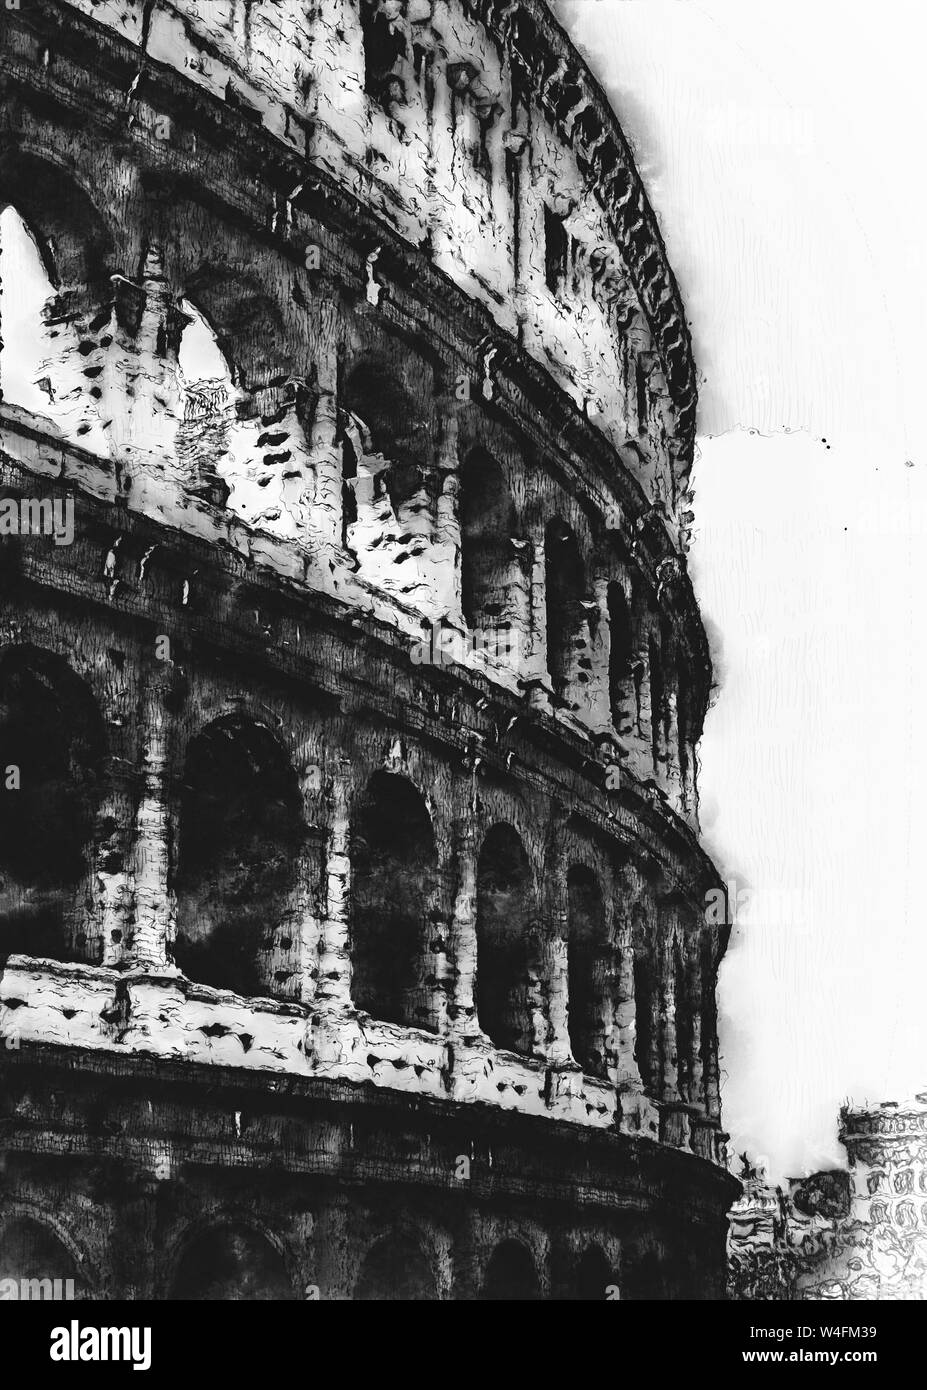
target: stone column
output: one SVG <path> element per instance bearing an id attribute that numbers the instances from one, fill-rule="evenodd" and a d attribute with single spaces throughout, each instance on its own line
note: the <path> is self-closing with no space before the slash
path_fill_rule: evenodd
<path id="1" fill-rule="evenodd" d="M 352 1003 L 351 993 L 352 979 L 350 948 L 351 867 L 350 860 L 350 811 L 353 786 L 349 760 L 343 758 L 336 767 L 332 782 L 331 825 L 325 869 L 326 895 L 326 914 L 321 930 L 319 972 L 315 998 L 330 1007 L 349 1008 Z"/>
<path id="2" fill-rule="evenodd" d="M 540 1011 L 546 1015 L 546 1042 L 540 1045 L 536 1036 L 536 1050 L 545 1055 L 551 1068 L 577 1070 L 577 1065 L 573 1059 L 569 1031 L 569 908 L 568 871 L 565 837 L 566 813 L 558 808 L 554 813 L 546 867 L 539 965 L 541 981 L 547 980 L 546 1007 Z"/>
<path id="3" fill-rule="evenodd" d="M 300 1002 L 311 1004 L 315 998 L 319 983 L 320 952 L 323 927 L 319 902 L 320 890 L 325 891 L 325 861 L 319 840 L 313 836 L 305 844 L 297 861 L 295 905 L 293 929 L 296 976 L 295 996 Z"/>
<path id="4" fill-rule="evenodd" d="M 165 702 L 175 693 L 174 672 L 170 668 L 148 675 L 143 695 L 141 734 L 143 742 L 140 771 L 141 795 L 136 816 L 132 869 L 135 891 L 135 962 L 140 967 L 154 970 L 167 969 L 176 926 L 176 905 L 171 884 L 171 852 L 172 836 L 170 820 L 169 766 L 172 719 Z"/>
<path id="5" fill-rule="evenodd" d="M 591 728 L 603 733 L 611 733 L 613 726 L 610 693 L 610 629 L 608 615 L 608 597 L 609 575 L 601 570 L 594 575 L 592 590 L 598 613 L 597 621 L 589 623 L 590 639 L 588 645 L 588 653 L 591 664 L 586 690 L 587 718 Z"/>
<path id="6" fill-rule="evenodd" d="M 533 553 L 530 580 L 530 630 L 528 651 L 522 664 L 523 677 L 528 683 L 530 704 L 534 707 L 543 710 L 549 710 L 551 682 L 547 667 L 546 600 L 546 564 L 544 529 L 540 525 L 531 539 Z"/>
<path id="7" fill-rule="evenodd" d="M 459 1038 L 475 1035 L 478 1030 L 475 999 L 475 985 L 477 962 L 477 830 L 473 814 L 461 818 L 455 826 L 456 868 L 455 893 L 451 927 L 452 982 L 448 1012 L 450 1036 Z"/>
<path id="8" fill-rule="evenodd" d="M 622 1132 L 659 1135 L 659 1124 L 656 1109 L 646 1095 L 636 1055 L 637 1029 L 634 969 L 634 948 L 631 915 L 632 898 L 631 883 L 626 873 L 618 872 L 615 877 L 613 935 L 616 960 L 613 1022 L 614 1034 L 613 1050 L 615 1063 L 618 1108 L 617 1123 Z"/>
<path id="9" fill-rule="evenodd" d="M 676 954 L 679 941 L 678 906 L 668 903 L 660 912 L 662 1003 L 660 1131 L 661 1141 L 675 1147 L 687 1147 L 691 1138 L 687 1104 L 680 1090 L 677 1026 Z"/>
<path id="10" fill-rule="evenodd" d="M 319 334 L 317 342 L 316 371 L 317 398 L 309 435 L 309 461 L 315 476 L 315 486 L 312 526 L 325 543 L 340 548 L 342 544 L 342 454 L 338 438 L 338 404 L 337 399 L 339 306 L 332 300 L 324 300 L 319 305 Z"/>
<path id="11" fill-rule="evenodd" d="M 105 966 L 116 967 L 123 961 L 131 935 L 133 914 L 131 864 L 133 825 L 133 799 L 130 775 L 121 760 L 111 759 L 105 773 L 106 788 L 96 819 L 101 832 L 96 844 L 90 895 L 90 919 L 87 930 L 89 949 L 91 936 L 95 939 L 95 950 L 88 949 L 88 959 L 99 960 Z"/>
<path id="12" fill-rule="evenodd" d="M 677 927 L 674 908 L 665 906 L 660 912 L 660 935 L 659 952 L 662 1002 L 660 1044 L 661 1071 L 660 1076 L 660 1099 L 669 1103 L 678 1103 L 681 1099 L 679 1087 L 679 1065 L 676 1020 L 677 1001 L 676 996 L 675 960 L 677 938 Z"/>
<path id="13" fill-rule="evenodd" d="M 703 1013 L 704 1009 L 702 965 L 702 945 L 700 923 L 698 917 L 690 927 L 686 943 L 685 963 L 686 967 L 687 1003 L 691 1020 L 691 1056 L 689 1060 L 689 1103 L 704 1112 L 706 1107 L 704 1069 L 702 1048 Z"/>
<path id="14" fill-rule="evenodd" d="M 721 1119 L 720 1086 L 720 1069 L 718 1052 L 716 987 L 717 973 L 715 963 L 718 959 L 719 945 L 719 928 L 708 926 L 708 939 L 706 958 L 707 974 L 703 974 L 703 1005 L 704 1009 L 702 1026 L 704 1061 L 703 1077 L 706 1109 L 709 1119 L 719 1123 Z"/>
<path id="15" fill-rule="evenodd" d="M 461 536 L 459 518 L 459 471 L 457 402 L 452 394 L 443 394 L 435 404 L 438 412 L 436 461 L 437 491 L 435 510 L 434 542 L 438 567 L 438 587 L 437 602 L 452 623 L 465 627 L 462 608 L 461 569 Z"/>

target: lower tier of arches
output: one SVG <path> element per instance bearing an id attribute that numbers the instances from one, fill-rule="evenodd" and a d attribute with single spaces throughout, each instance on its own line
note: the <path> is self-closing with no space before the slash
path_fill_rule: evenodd
<path id="1" fill-rule="evenodd" d="M 566 1127 L 472 1107 L 430 1106 L 323 1083 L 279 1094 L 264 1080 L 228 1073 L 220 1079 L 192 1066 L 119 1065 L 48 1049 L 0 1057 L 3 1086 L 0 1179 L 0 1293 L 6 1298 L 105 1300 L 357 1301 L 694 1299 L 723 1297 L 725 1214 L 737 1184 L 713 1165 L 617 1134 L 578 1137 Z"/>

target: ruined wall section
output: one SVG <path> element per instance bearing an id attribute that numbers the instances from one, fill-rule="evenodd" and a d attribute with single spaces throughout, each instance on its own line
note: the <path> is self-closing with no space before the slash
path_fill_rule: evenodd
<path id="1" fill-rule="evenodd" d="M 79 0 L 77 7 L 138 43 L 146 61 L 168 65 L 261 125 L 355 194 L 413 245 L 427 246 L 435 265 L 491 311 L 499 328 L 519 339 L 623 455 L 653 503 L 661 506 L 679 542 L 686 543 L 694 400 L 687 328 L 649 209 L 629 216 L 627 247 L 616 235 L 616 219 L 641 199 L 635 170 L 603 125 L 604 102 L 574 54 L 569 62 L 545 6 L 463 7 L 443 0 L 340 0 L 310 8 L 292 1 L 255 4 L 248 0 L 160 0 L 145 9 L 129 0 Z M 371 78 L 369 53 L 373 44 L 393 39 L 396 49 L 390 70 Z M 519 43 L 521 15 L 532 28 L 532 45 Z M 613 209 L 620 183 L 620 215 Z"/>

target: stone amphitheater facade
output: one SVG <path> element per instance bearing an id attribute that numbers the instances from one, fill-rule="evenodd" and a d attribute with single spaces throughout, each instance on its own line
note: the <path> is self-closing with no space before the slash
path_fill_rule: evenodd
<path id="1" fill-rule="evenodd" d="M 658 229 L 624 137 L 595 80 L 541 0 L 10 0 L 0 12 L 0 198 L 46 279 L 35 398 L 0 397 L 0 775 L 0 1276 L 76 1278 L 80 1298 L 720 1298 L 728 1207 L 738 1187 L 725 1169 L 714 988 L 728 933 L 721 881 L 697 839 L 696 751 L 712 683 L 707 641 L 686 569 L 696 392 L 688 327 Z M 0 321 L 6 364 L 16 363 L 18 327 Z M 70 544 L 43 523 L 74 508 Z"/>

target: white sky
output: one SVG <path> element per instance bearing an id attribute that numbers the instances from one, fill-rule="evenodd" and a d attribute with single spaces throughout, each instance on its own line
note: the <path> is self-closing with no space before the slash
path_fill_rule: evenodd
<path id="1" fill-rule="evenodd" d="M 927 372 L 923 58 L 927 26 L 922 7 L 907 0 L 773 0 L 563 0 L 558 12 L 596 71 L 632 141 L 687 305 L 701 379 L 693 578 L 714 643 L 720 686 L 701 747 L 702 824 L 710 850 L 747 898 L 721 979 L 724 1118 L 736 1146 L 761 1154 L 775 1178 L 843 1160 L 835 1129 L 840 1103 L 902 1099 L 927 1088 L 927 929 L 920 872 L 927 859 L 927 818 L 921 793 L 927 771 L 927 667 L 921 610 L 927 589 L 927 460 L 918 419 Z"/>

